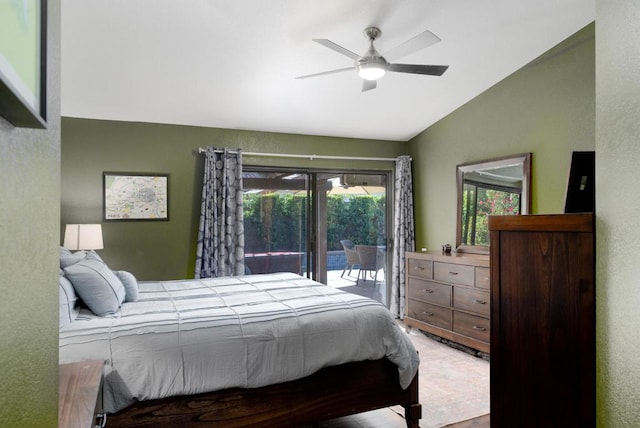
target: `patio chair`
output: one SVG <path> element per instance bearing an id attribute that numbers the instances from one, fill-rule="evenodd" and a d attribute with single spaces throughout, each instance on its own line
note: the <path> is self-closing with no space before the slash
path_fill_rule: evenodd
<path id="1" fill-rule="evenodd" d="M 377 282 L 377 276 L 378 272 L 383 266 L 383 256 L 378 246 L 370 245 L 356 245 L 356 251 L 359 257 L 360 265 L 360 269 L 358 273 L 358 282 L 360 278 L 360 273 L 362 273 L 362 278 L 366 283 L 366 272 L 370 272 L 370 276 L 374 281 L 374 286 Z"/>
<path id="2" fill-rule="evenodd" d="M 352 269 L 360 264 L 360 260 L 358 255 L 355 249 L 355 246 L 352 241 L 348 240 L 341 240 L 340 242 L 342 245 L 345 252 L 346 258 L 346 264 L 341 275 L 341 279 L 343 277 L 346 270 L 349 269 L 348 276 L 351 274 Z"/>

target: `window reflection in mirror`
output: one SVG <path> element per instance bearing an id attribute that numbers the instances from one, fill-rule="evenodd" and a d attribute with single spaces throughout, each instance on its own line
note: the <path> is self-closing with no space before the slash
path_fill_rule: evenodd
<path id="1" fill-rule="evenodd" d="M 527 214 L 529 210 L 530 191 L 529 187 L 531 154 L 523 154 L 514 156 L 460 165 L 457 168 L 458 194 L 457 251 L 464 252 L 487 253 L 489 244 L 488 219 L 489 215 L 510 215 Z"/>

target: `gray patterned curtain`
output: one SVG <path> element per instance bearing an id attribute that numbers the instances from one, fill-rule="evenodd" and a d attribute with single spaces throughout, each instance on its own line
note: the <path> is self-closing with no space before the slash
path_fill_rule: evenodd
<path id="1" fill-rule="evenodd" d="M 390 310 L 393 315 L 401 319 L 405 317 L 405 252 L 415 250 L 415 239 L 411 166 L 411 156 L 401 156 L 396 159 L 395 179 L 394 224 L 394 241 L 392 261 L 391 295 Z"/>
<path id="2" fill-rule="evenodd" d="M 206 151 L 202 197 L 195 270 L 195 278 L 204 278 L 237 275 L 244 275 L 244 240 L 243 217 L 242 180 L 242 154 L 240 150 L 218 149 L 209 146 Z"/>

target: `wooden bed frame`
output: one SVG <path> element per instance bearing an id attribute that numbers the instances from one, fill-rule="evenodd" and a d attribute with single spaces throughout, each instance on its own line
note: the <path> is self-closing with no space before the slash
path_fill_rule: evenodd
<path id="1" fill-rule="evenodd" d="M 135 427 L 173 428 L 178 427 L 222 427 L 226 428 L 255 427 L 275 428 L 280 427 L 294 427 L 381 408 L 399 405 L 404 407 L 407 428 L 418 428 L 421 415 L 421 407 L 418 397 L 418 373 L 405 391 L 399 385 L 397 366 L 386 359 L 373 361 L 355 362 L 326 368 L 308 377 L 280 384 L 251 389 L 234 388 L 222 391 L 139 402 L 115 414 L 108 416 L 106 428 Z"/>

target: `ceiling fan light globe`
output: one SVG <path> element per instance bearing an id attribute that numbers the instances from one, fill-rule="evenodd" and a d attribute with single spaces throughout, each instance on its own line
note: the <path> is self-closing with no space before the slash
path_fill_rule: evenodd
<path id="1" fill-rule="evenodd" d="M 381 64 L 377 64 L 362 64 L 359 66 L 358 73 L 361 78 L 365 80 L 375 81 L 379 79 L 385 75 L 386 70 Z"/>

